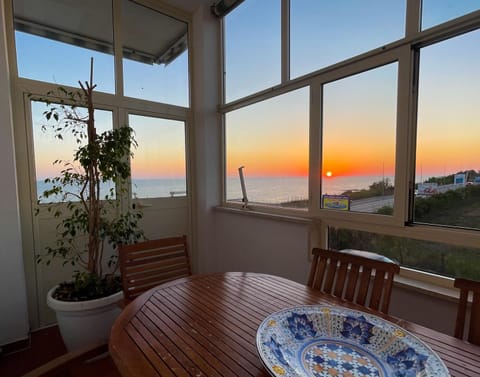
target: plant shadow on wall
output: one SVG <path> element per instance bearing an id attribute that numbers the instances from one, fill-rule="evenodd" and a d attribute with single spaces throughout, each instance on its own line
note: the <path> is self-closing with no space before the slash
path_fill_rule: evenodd
<path id="1" fill-rule="evenodd" d="M 143 215 L 138 211 L 122 211 L 119 197 L 126 192 L 126 185 L 130 175 L 129 156 L 133 156 L 131 149 L 137 146 L 132 128 L 126 126 L 97 133 L 95 125 L 93 98 L 95 86 L 93 82 L 93 61 L 91 62 L 90 82 L 79 82 L 81 90 L 70 92 L 61 87 L 40 100 L 45 102 L 48 109 L 43 113 L 45 120 L 41 130 L 53 132 L 55 138 L 63 140 L 66 134 L 71 134 L 78 148 L 74 152 L 72 161 L 56 160 L 52 163 L 61 167 L 58 177 L 44 179 L 48 187 L 39 198 L 39 202 L 48 202 L 47 210 L 60 221 L 57 227 L 57 236 L 55 244 L 47 247 L 44 253 L 37 256 L 37 263 L 45 262 L 48 266 L 54 258 L 63 260 L 63 265 L 70 264 L 76 268 L 71 281 L 61 283 L 53 293 L 55 299 L 65 301 L 77 301 L 90 300 L 108 296 L 121 290 L 121 279 L 116 273 L 118 255 L 106 251 L 109 247 L 115 250 L 118 244 L 133 243 L 145 237 L 138 224 Z M 37 206 L 36 215 L 40 211 Z"/>

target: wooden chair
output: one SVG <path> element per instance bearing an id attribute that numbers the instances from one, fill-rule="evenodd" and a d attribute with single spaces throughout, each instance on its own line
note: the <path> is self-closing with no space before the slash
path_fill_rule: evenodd
<path id="1" fill-rule="evenodd" d="M 374 253 L 355 250 L 348 250 L 338 251 L 315 248 L 312 251 L 313 259 L 307 285 L 320 291 L 383 313 L 388 313 L 393 280 L 393 276 L 401 270 L 398 264 L 387 258 Z"/>
<path id="2" fill-rule="evenodd" d="M 22 377 L 72 377 L 89 375 L 94 376 L 101 375 L 106 377 L 119 376 L 119 373 L 108 354 L 108 343 L 99 343 L 80 350 L 70 352 L 60 356 L 37 368 L 27 373 Z"/>
<path id="3" fill-rule="evenodd" d="M 180 236 L 146 241 L 128 245 L 123 245 L 119 246 L 120 271 L 121 271 L 124 296 L 127 303 L 142 293 L 162 283 L 183 277 L 191 275 L 186 236 Z"/>
<path id="4" fill-rule="evenodd" d="M 464 339 L 464 334 L 466 322 L 467 307 L 469 292 L 472 292 L 472 302 L 470 316 L 470 322 L 468 327 L 467 340 L 471 343 L 480 345 L 480 282 L 476 281 L 459 278 L 454 280 L 454 286 L 460 289 L 460 295 L 454 336 L 460 339 Z"/>

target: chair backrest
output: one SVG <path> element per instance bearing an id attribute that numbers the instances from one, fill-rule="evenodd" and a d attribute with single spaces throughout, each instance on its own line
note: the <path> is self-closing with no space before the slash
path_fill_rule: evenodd
<path id="1" fill-rule="evenodd" d="M 162 283 L 183 277 L 191 275 L 191 269 L 189 259 L 186 236 L 180 236 L 146 241 L 128 245 L 119 245 L 119 252 L 120 268 L 121 272 L 125 300 L 132 300 L 142 293 Z"/>
<path id="2" fill-rule="evenodd" d="M 393 282 L 393 277 L 400 269 L 398 264 L 387 258 L 374 253 L 355 250 L 346 250 L 338 251 L 315 248 L 312 250 L 313 258 L 308 281 L 308 286 L 334 296 L 384 313 L 388 313 Z"/>
<path id="3" fill-rule="evenodd" d="M 472 302 L 470 314 L 470 323 L 468 327 L 467 338 L 468 341 L 475 344 L 480 345 L 480 282 L 476 281 L 458 278 L 454 282 L 454 286 L 460 289 L 460 295 L 458 307 L 455 331 L 455 337 L 462 339 L 464 338 L 464 334 L 467 314 L 467 307 L 469 292 L 472 292 Z"/>

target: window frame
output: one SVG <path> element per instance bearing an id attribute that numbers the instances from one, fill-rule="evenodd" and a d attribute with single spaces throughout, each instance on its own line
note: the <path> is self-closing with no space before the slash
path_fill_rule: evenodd
<path id="1" fill-rule="evenodd" d="M 309 205 L 307 210 L 301 210 L 273 207 L 267 205 L 249 204 L 249 210 L 242 213 L 271 217 L 275 219 L 288 219 L 310 223 L 312 228 L 312 240 L 322 247 L 327 247 L 328 242 L 327 237 L 329 226 L 443 243 L 456 246 L 477 247 L 480 243 L 480 230 L 465 229 L 415 223 L 411 223 L 413 207 L 413 195 L 415 183 L 415 166 L 419 48 L 424 47 L 480 28 L 480 10 L 462 16 L 422 31 L 420 27 L 421 19 L 421 0 L 407 0 L 405 30 L 405 37 L 381 47 L 291 80 L 288 75 L 289 59 L 289 24 L 288 13 L 290 0 L 282 0 L 282 80 L 281 84 L 227 103 L 223 95 L 223 102 L 219 107 L 223 137 L 223 183 L 225 187 L 225 113 L 286 93 L 307 85 L 310 89 L 309 191 Z M 396 132 L 394 212 L 392 216 L 336 211 L 320 208 L 320 177 L 316 173 L 321 169 L 322 85 L 394 61 L 398 61 L 397 94 L 397 125 Z M 450 287 L 450 278 L 438 276 L 431 277 L 420 271 L 403 268 L 411 278 L 412 274 L 428 281 L 441 282 Z M 227 202 L 224 186 L 221 207 L 242 210 L 242 204 Z"/>
<path id="2" fill-rule="evenodd" d="M 405 75 L 405 67 L 408 63 L 408 57 L 404 47 L 400 47 L 380 55 L 372 56 L 359 62 L 354 66 L 348 66 L 329 72 L 313 81 L 312 85 L 319 88 L 315 93 L 315 97 L 311 99 L 311 103 L 317 103 L 319 108 L 318 114 L 314 114 L 317 118 L 311 119 L 311 127 L 317 132 L 316 138 L 310 141 L 312 153 L 310 157 L 312 164 L 309 173 L 309 180 L 313 184 L 309 196 L 316 199 L 310 201 L 309 212 L 312 217 L 327 220 L 340 219 L 378 224 L 402 225 L 405 215 L 401 205 L 403 189 L 395 189 L 394 198 L 394 212 L 392 216 L 387 216 L 368 213 L 339 211 L 321 208 L 320 204 L 321 184 L 321 176 L 315 173 L 321 171 L 322 163 L 322 147 L 321 140 L 323 100 L 323 85 L 384 66 L 396 62 L 398 63 L 397 87 L 397 106 L 395 140 L 396 145 L 395 162 L 395 178 L 394 183 L 395 187 L 404 187 L 406 179 L 406 170 L 403 165 L 404 157 L 401 151 L 405 151 L 405 135 L 401 126 L 404 121 L 401 116 L 402 112 L 398 109 L 408 106 L 400 89 L 401 75 Z"/>
<path id="3" fill-rule="evenodd" d="M 139 109 L 124 109 L 120 113 L 123 120 L 124 118 L 123 124 L 129 124 L 130 119 L 130 115 L 148 117 L 182 122 L 184 131 L 185 161 L 185 177 L 186 191 L 185 195 L 169 197 L 159 197 L 147 198 L 137 197 L 141 200 L 144 199 L 147 201 L 154 199 L 169 200 L 173 199 L 178 200 L 185 199 L 191 196 L 191 191 L 189 175 L 188 173 L 191 169 L 190 162 L 190 155 L 188 146 L 190 138 L 190 133 L 189 120 L 179 114 L 165 114 L 161 115 L 157 112 L 147 111 Z M 132 190 L 131 174 L 128 180 L 128 195 L 130 200 L 134 200 Z"/>
<path id="4" fill-rule="evenodd" d="M 94 98 L 94 106 L 99 109 L 112 111 L 113 117 L 113 128 L 117 128 L 128 123 L 128 113 L 151 116 L 168 119 L 180 120 L 185 123 L 186 146 L 186 172 L 188 177 L 190 168 L 188 160 L 189 156 L 188 150 L 189 140 L 187 133 L 188 127 L 191 117 L 190 107 L 185 107 L 124 96 L 123 85 L 123 63 L 121 29 L 121 22 L 122 0 L 112 0 L 112 12 L 114 32 L 113 36 L 114 40 L 115 93 L 96 92 Z M 14 30 L 13 0 L 5 2 L 8 17 L 11 21 L 8 25 L 7 35 L 8 51 L 13 82 L 16 93 L 14 107 L 15 114 L 25 114 L 18 118 L 19 122 L 16 122 L 28 144 L 27 148 L 28 158 L 31 162 L 26 168 L 31 176 L 27 179 L 31 187 L 36 187 L 36 179 L 34 159 L 33 137 L 31 119 L 31 108 L 27 101 L 37 98 L 47 98 L 41 93 L 54 92 L 60 86 L 51 82 L 46 82 L 25 78 L 18 76 Z M 191 24 L 192 20 L 189 15 L 176 9 L 160 4 L 153 4 L 147 0 L 136 0 L 137 3 L 158 12 L 166 14 L 187 24 L 188 36 L 188 45 L 192 45 Z M 189 63 L 188 71 L 189 77 L 189 102 L 191 103 L 191 92 L 192 56 L 190 52 L 188 57 Z M 36 203 L 35 190 L 31 189 L 28 195 L 32 199 L 32 203 Z M 80 88 L 62 85 L 67 91 L 75 91 Z M 187 197 L 190 196 L 191 190 L 188 186 L 190 180 L 187 178 Z M 128 193 L 130 197 L 131 186 L 129 181 Z"/>
<path id="5" fill-rule="evenodd" d="M 40 238 L 38 221 L 33 221 L 36 208 L 40 208 L 41 212 L 38 219 L 42 219 L 46 215 L 48 203 L 37 206 L 36 189 L 36 175 L 34 163 L 32 116 L 29 103 L 30 95 L 45 98 L 45 93 L 56 90 L 59 84 L 18 77 L 15 37 L 13 5 L 12 0 L 2 2 L 5 12 L 6 46 L 10 76 L 15 144 L 20 218 L 23 236 L 26 275 L 33 278 L 27 279 L 27 298 L 29 302 L 29 316 L 34 327 L 39 326 L 42 314 L 37 307 L 37 269 L 35 261 L 31 256 L 35 254 L 36 243 Z M 188 62 L 189 88 L 188 86 L 189 107 L 185 107 L 140 99 L 125 97 L 123 90 L 123 76 L 121 26 L 121 0 L 112 0 L 113 6 L 115 89 L 115 93 L 95 92 L 93 107 L 113 111 L 113 128 L 127 124 L 126 113 L 130 111 L 138 113 L 145 113 L 164 118 L 173 118 L 184 122 L 186 131 L 186 157 L 187 193 L 186 197 L 162 198 L 161 207 L 167 209 L 177 205 L 192 207 L 190 151 L 193 145 L 188 134 L 189 126 L 192 120 L 192 92 L 193 54 L 189 53 Z M 192 15 L 165 4 L 148 0 L 134 0 L 137 2 L 156 11 L 161 12 L 187 23 L 188 37 L 188 45 L 193 47 L 192 22 Z M 121 202 L 120 212 L 131 208 L 130 187 L 127 194 L 117 197 Z M 68 91 L 74 91 L 80 88 L 62 85 Z M 89 79 L 78 77 L 83 80 Z"/>

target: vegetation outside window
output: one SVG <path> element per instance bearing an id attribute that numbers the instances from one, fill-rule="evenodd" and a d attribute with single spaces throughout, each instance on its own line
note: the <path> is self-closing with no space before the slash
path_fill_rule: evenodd
<path id="1" fill-rule="evenodd" d="M 424 241 L 375 233 L 352 230 L 333 227 L 329 227 L 328 234 L 328 247 L 339 250 L 344 249 L 358 249 L 378 253 L 397 261 L 403 266 L 451 277 L 462 277 L 476 280 L 480 280 L 480 265 L 478 262 L 480 255 L 480 248 L 474 248 L 449 245 L 437 242 Z"/>
<path id="2" fill-rule="evenodd" d="M 478 68 L 480 64 L 480 31 L 478 30 L 420 49 L 420 62 L 417 133 L 414 222 L 480 229 L 480 142 L 480 130 L 478 126 L 480 117 L 480 94 L 478 90 L 480 83 Z"/>

